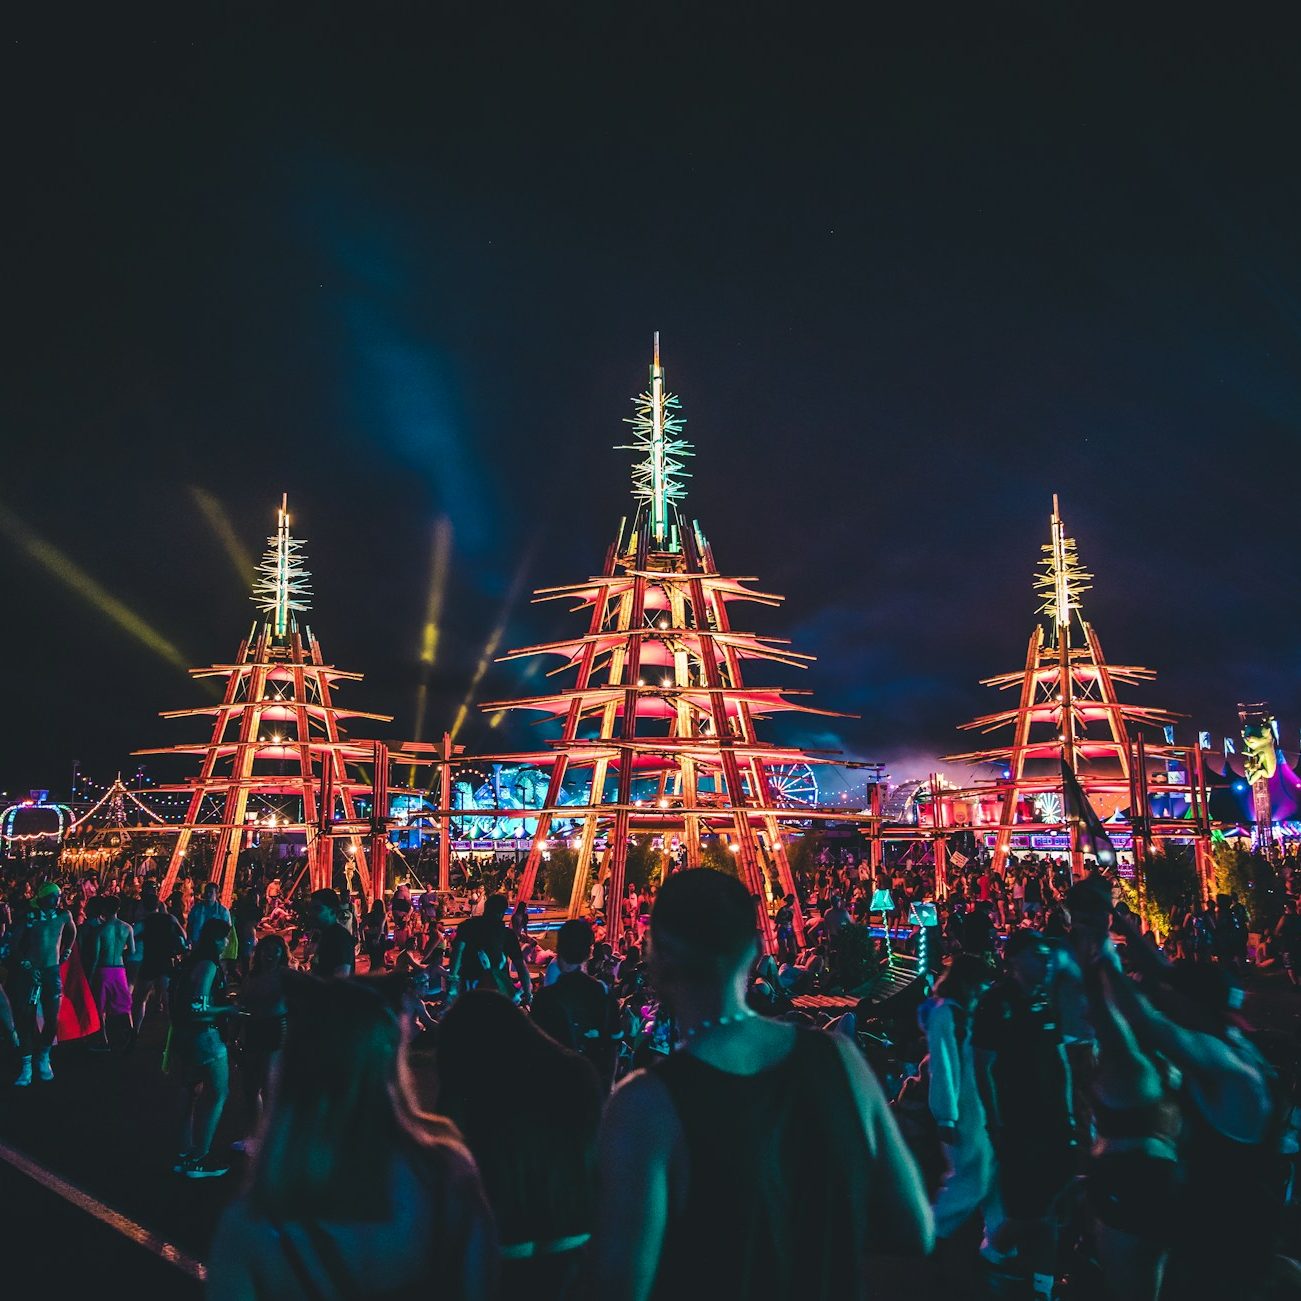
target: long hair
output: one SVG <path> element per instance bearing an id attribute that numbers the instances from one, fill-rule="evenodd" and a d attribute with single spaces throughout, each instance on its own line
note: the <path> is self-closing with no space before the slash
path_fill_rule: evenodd
<path id="1" fill-rule="evenodd" d="M 596 1071 L 588 1061 L 556 1044 L 507 998 L 492 990 L 472 990 L 457 1000 L 439 1025 L 437 1110 L 451 1119 L 460 1130 L 478 1166 L 504 1242 L 545 1241 L 591 1231 L 594 1205 L 596 1135 L 603 1098 Z"/>
<path id="2" fill-rule="evenodd" d="M 270 933 L 264 935 L 257 940 L 251 956 L 250 975 L 258 976 L 269 970 L 278 969 L 288 969 L 289 961 L 288 948 L 283 938 L 278 934 Z"/>
<path id="3" fill-rule="evenodd" d="M 222 967 L 222 956 L 231 928 L 229 924 L 220 918 L 211 918 L 204 923 L 193 945 L 183 958 L 172 982 L 170 998 L 174 1014 L 192 1003 L 197 967 L 206 960 L 214 965 L 215 973 L 207 996 L 210 1003 L 220 1001 L 225 985 Z"/>
<path id="4" fill-rule="evenodd" d="M 211 918 L 204 922 L 192 947 L 185 957 L 181 965 L 181 971 L 187 973 L 199 963 L 206 960 L 215 963 L 220 970 L 221 959 L 231 928 L 230 924 L 221 918 Z"/>
<path id="5" fill-rule="evenodd" d="M 323 980 L 289 971 L 285 973 L 288 1031 L 250 1180 L 250 1200 L 256 1212 L 273 1219 L 382 1220 L 390 1214 L 390 1182 L 394 1159 L 423 1145 L 400 1098 L 399 1054 L 401 1039 L 398 1021 L 376 992 L 350 980 Z"/>

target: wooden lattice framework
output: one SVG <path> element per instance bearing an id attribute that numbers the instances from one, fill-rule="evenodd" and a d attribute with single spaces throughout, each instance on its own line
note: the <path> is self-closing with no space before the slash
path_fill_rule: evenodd
<path id="1" fill-rule="evenodd" d="M 290 534 L 287 501 L 282 499 L 275 536 L 271 537 L 253 598 L 263 611 L 231 662 L 191 669 L 192 677 L 223 681 L 222 697 L 217 704 L 164 712 L 163 718 L 211 717 L 212 727 L 207 741 L 136 751 L 140 754 L 188 755 L 199 759 L 199 776 L 158 790 L 190 793 L 184 822 L 146 828 L 176 835 L 160 891 L 165 898 L 175 885 L 196 834 L 214 836 L 213 874 L 225 904 L 232 898 L 237 863 L 247 837 L 256 832 L 305 840 L 311 888 L 332 885 L 335 840 L 340 838 L 356 866 L 364 896 L 383 890 L 387 844 L 383 814 L 387 813 L 388 751 L 381 743 L 347 740 L 343 720 L 391 721 L 389 716 L 338 707 L 333 694 L 337 683 L 361 681 L 362 675 L 326 664 L 318 640 L 297 616 L 307 608 L 308 576 L 301 564 L 300 542 Z M 362 795 L 371 799 L 372 820 L 363 823 L 358 819 L 357 802 Z M 371 779 L 358 766 L 371 767 Z"/>
<path id="2" fill-rule="evenodd" d="M 640 833 L 660 837 L 666 850 L 677 842 L 688 866 L 702 863 L 702 846 L 713 836 L 735 859 L 738 875 L 760 902 L 795 891 L 783 831 L 818 819 L 871 821 L 838 811 L 785 805 L 774 796 L 768 775 L 775 766 L 833 763 L 828 756 L 766 742 L 757 734 L 760 720 L 786 710 L 841 717 L 796 700 L 807 692 L 745 685 L 742 667 L 756 661 L 803 669 L 813 658 L 789 649 L 786 641 L 733 628 L 732 608 L 743 603 L 777 607 L 782 598 L 752 588 L 753 579 L 721 573 L 700 525 L 679 515 L 683 458 L 689 455 L 675 398 L 665 392 L 657 338 L 648 391 L 636 400 L 633 449 L 644 455 L 634 470 L 634 495 L 640 504 L 631 526 L 624 522 L 600 573 L 581 583 L 539 590 L 535 601 L 570 600 L 587 618 L 586 632 L 568 640 L 525 647 L 502 659 L 551 656 L 561 660 L 553 673 L 574 672 L 573 684 L 553 693 L 484 703 L 483 710 L 526 710 L 560 721 L 560 733 L 547 751 L 486 757 L 480 761 L 549 765 L 549 785 L 543 808 L 527 811 L 537 824 L 518 888 L 519 898 L 530 899 L 555 820 L 578 824 L 578 861 L 569 902 L 569 915 L 580 915 L 595 873 L 606 872 L 607 931 L 619 937 L 629 841 Z M 758 909 L 768 947 L 776 942 L 767 907 Z M 586 798 L 562 800 L 562 792 L 586 787 Z"/>
<path id="3" fill-rule="evenodd" d="M 1009 744 L 945 757 L 948 763 L 999 764 L 1007 775 L 967 794 L 996 795 L 1000 803 L 994 863 L 1001 868 L 1011 850 L 1014 834 L 1070 830 L 1072 871 L 1079 875 L 1085 863 L 1078 822 L 1069 816 L 1067 794 L 1063 788 L 1062 762 L 1072 769 L 1095 811 L 1105 818 L 1122 809 L 1130 813 L 1119 829 L 1132 832 L 1136 862 L 1160 839 L 1192 839 L 1204 874 L 1209 837 L 1204 777 L 1197 751 L 1163 740 L 1177 715 L 1120 701 L 1117 687 L 1152 682 L 1156 672 L 1141 666 L 1108 664 L 1096 631 L 1083 616 L 1079 599 L 1093 577 L 1080 566 L 1074 540 L 1065 535 L 1057 498 L 1053 498 L 1051 536 L 1034 583 L 1044 601 L 1039 612 L 1047 618 L 1031 632 L 1023 669 L 982 680 L 982 685 L 1018 692 L 1017 706 L 974 719 L 962 728 L 987 734 L 1011 728 Z M 1155 782 L 1168 810 L 1177 803 L 1187 808 L 1188 816 L 1161 816 L 1151 813 Z M 1163 733 L 1162 741 L 1149 740 L 1143 729 Z"/>

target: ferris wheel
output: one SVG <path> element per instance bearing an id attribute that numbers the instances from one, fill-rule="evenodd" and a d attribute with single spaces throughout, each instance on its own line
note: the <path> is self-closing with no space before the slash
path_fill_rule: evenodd
<path id="1" fill-rule="evenodd" d="M 770 766 L 766 768 L 766 778 L 775 804 L 784 807 L 814 807 L 818 804 L 819 792 L 816 778 L 813 768 L 805 762 Z"/>
<path id="2" fill-rule="evenodd" d="M 1034 796 L 1035 813 L 1041 822 L 1057 824 L 1065 822 L 1064 802 L 1061 794 L 1053 792 L 1046 792 Z"/>

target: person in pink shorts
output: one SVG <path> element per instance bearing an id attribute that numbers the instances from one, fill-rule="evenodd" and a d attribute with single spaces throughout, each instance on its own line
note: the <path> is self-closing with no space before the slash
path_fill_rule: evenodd
<path id="1" fill-rule="evenodd" d="M 101 1019 L 100 1041 L 92 1045 L 92 1051 L 103 1052 L 109 1051 L 108 1025 L 110 1016 L 125 1016 L 129 1032 L 133 1028 L 132 1013 L 132 996 L 125 969 L 126 960 L 134 955 L 135 943 L 133 928 L 119 918 L 120 898 L 110 894 L 98 900 L 98 907 L 103 920 L 95 935 L 90 961 L 89 985 Z"/>

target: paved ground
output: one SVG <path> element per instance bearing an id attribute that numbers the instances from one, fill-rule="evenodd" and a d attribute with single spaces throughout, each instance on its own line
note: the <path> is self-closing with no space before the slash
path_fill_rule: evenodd
<path id="1" fill-rule="evenodd" d="M 190 1256 L 203 1260 L 220 1211 L 234 1191 L 234 1180 L 188 1181 L 172 1175 L 181 1116 L 181 1094 L 160 1073 L 163 1028 L 156 1018 L 147 1024 L 136 1051 L 124 1057 L 92 1054 L 82 1041 L 54 1049 L 55 1082 L 0 1092 L 0 1141 L 96 1200 L 123 1214 Z M 32 1256 L 62 1261 L 75 1275 L 98 1266 L 82 1253 L 82 1244 L 114 1244 L 110 1259 L 142 1282 L 172 1275 L 170 1296 L 199 1296 L 201 1290 L 185 1274 L 0 1161 L 4 1192 L 0 1204 L 21 1209 Z M 227 1145 L 238 1136 L 237 1108 L 229 1108 L 218 1139 Z"/>
<path id="2" fill-rule="evenodd" d="M 175 1265 L 167 1262 L 7 1165 L 0 1161 L 0 1206 L 4 1206 L 5 1288 L 7 1295 L 58 1297 L 89 1290 L 86 1285 L 91 1279 L 100 1280 L 94 1290 L 100 1295 L 174 1298 L 178 1301 L 195 1301 L 202 1296 L 202 1285 Z"/>

